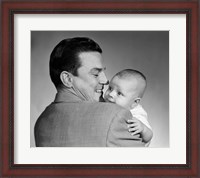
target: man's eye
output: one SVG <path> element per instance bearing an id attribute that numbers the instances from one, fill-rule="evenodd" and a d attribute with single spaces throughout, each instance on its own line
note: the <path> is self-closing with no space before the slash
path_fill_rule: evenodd
<path id="1" fill-rule="evenodd" d="M 100 74 L 93 74 L 93 75 L 96 79 L 99 75 Z"/>

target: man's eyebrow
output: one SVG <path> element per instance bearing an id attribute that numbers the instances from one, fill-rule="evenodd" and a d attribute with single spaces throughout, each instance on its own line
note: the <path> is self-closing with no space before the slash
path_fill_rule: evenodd
<path id="1" fill-rule="evenodd" d="M 102 68 L 92 68 L 90 72 L 100 72 L 106 70 L 106 67 Z"/>

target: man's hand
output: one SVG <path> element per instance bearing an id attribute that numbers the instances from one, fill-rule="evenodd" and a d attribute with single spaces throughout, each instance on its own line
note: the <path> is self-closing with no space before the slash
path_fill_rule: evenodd
<path id="1" fill-rule="evenodd" d="M 133 120 L 129 120 L 127 121 L 128 125 L 128 129 L 129 127 L 128 131 L 131 132 L 131 135 L 134 135 L 142 133 L 144 130 L 144 124 L 142 122 L 135 118 L 131 119 Z"/>

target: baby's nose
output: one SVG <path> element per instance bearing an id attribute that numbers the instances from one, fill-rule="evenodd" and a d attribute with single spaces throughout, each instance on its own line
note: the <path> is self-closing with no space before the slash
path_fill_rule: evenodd
<path id="1" fill-rule="evenodd" d="M 115 91 L 111 91 L 109 94 L 110 97 L 115 98 L 116 94 L 116 92 Z"/>

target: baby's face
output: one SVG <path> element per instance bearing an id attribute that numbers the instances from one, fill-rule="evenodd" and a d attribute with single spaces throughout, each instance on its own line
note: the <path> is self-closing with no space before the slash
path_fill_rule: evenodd
<path id="1" fill-rule="evenodd" d="M 127 80 L 118 78 L 116 75 L 110 82 L 109 85 L 109 87 L 105 93 L 104 98 L 107 101 L 105 102 L 109 102 L 114 103 L 123 107 L 129 109 L 133 108 L 135 103 L 135 99 L 138 97 L 138 93 L 137 88 L 135 85 L 137 85 L 136 81 L 131 81 L 131 82 Z"/>

